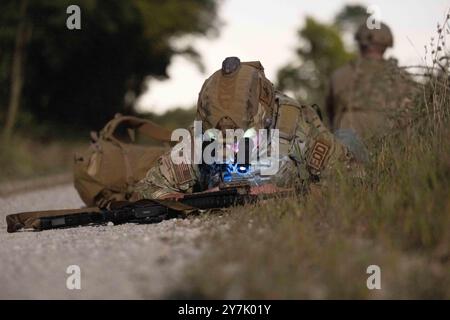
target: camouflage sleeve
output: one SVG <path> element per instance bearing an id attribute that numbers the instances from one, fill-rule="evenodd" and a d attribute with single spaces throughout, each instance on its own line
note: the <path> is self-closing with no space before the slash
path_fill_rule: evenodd
<path id="1" fill-rule="evenodd" d="M 303 159 L 305 168 L 312 176 L 324 178 L 330 175 L 338 169 L 342 168 L 347 169 L 351 169 L 355 161 L 354 157 L 347 147 L 342 143 L 326 128 L 313 108 L 308 106 L 302 106 L 302 117 L 298 123 L 297 134 L 297 141 L 294 145 L 294 150 L 297 149 L 297 153 Z"/>
<path id="2" fill-rule="evenodd" d="M 151 168 L 147 173 L 145 178 L 138 182 L 134 189 L 135 193 L 142 199 L 159 199 L 169 194 L 176 193 L 191 193 L 193 187 L 198 180 L 195 166 L 189 162 L 179 164 L 175 164 L 172 160 L 171 155 L 171 151 L 170 151 L 160 157 L 156 165 Z"/>

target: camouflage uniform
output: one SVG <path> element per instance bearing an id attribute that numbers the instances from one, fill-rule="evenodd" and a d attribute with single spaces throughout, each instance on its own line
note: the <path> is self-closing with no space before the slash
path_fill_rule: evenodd
<path id="1" fill-rule="evenodd" d="M 323 124 L 313 107 L 301 105 L 296 101 L 277 91 L 273 91 L 272 98 L 268 99 L 267 91 L 259 96 L 264 95 L 258 106 L 261 107 L 261 101 L 269 101 L 267 110 L 276 110 L 276 116 L 267 114 L 259 120 L 255 120 L 258 116 L 251 117 L 253 124 L 260 122 L 269 123 L 268 119 L 276 119 L 273 128 L 279 129 L 279 159 L 280 166 L 276 174 L 270 177 L 270 183 L 274 184 L 279 187 L 295 187 L 302 192 L 307 192 L 311 183 L 316 183 L 333 174 L 334 170 L 347 169 L 355 163 L 352 153 L 340 142 L 334 136 Z M 194 164 L 174 164 L 168 152 L 160 158 L 158 164 L 149 170 L 146 177 L 136 186 L 136 192 L 143 198 L 157 199 L 174 192 L 189 193 L 193 192 L 200 180 L 200 173 L 199 166 Z M 233 115 L 224 117 L 217 116 L 207 118 L 215 120 L 208 123 L 213 127 L 217 127 L 220 123 L 233 122 Z M 199 98 L 198 111 L 205 110 L 204 102 Z M 203 112 L 198 112 L 197 120 L 204 120 L 209 114 L 205 116 Z M 205 86 L 213 80 L 207 79 L 199 97 L 206 91 Z M 216 106 L 207 108 L 208 110 L 221 109 Z M 256 115 L 265 112 L 255 111 Z M 229 100 L 226 105 L 231 105 Z M 223 95 L 229 99 L 229 95 Z M 223 112 L 227 112 L 225 107 Z"/>
<path id="2" fill-rule="evenodd" d="M 398 67 L 395 60 L 383 60 L 361 57 L 334 72 L 331 78 L 329 92 L 327 100 L 327 110 L 332 130 L 344 128 L 352 129 L 366 141 L 375 138 L 392 131 L 392 129 L 399 126 L 405 119 L 412 102 L 415 90 L 409 75 Z M 383 24 L 380 30 L 368 30 L 364 23 L 358 31 L 355 38 L 362 45 L 374 44 L 386 47 L 392 46 L 393 39 L 388 27 Z"/>

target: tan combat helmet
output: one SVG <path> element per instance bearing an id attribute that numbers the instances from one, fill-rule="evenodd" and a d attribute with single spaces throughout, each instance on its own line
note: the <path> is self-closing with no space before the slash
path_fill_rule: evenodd
<path id="1" fill-rule="evenodd" d="M 242 62 L 236 57 L 227 57 L 222 64 L 222 68 L 218 70 L 205 81 L 200 92 L 197 107 L 197 120 L 202 120 L 204 130 L 214 128 L 221 130 L 242 128 L 244 130 L 251 128 L 258 129 L 268 127 L 272 123 L 274 100 L 274 89 L 273 84 L 264 76 L 264 69 L 259 61 L 246 62 Z"/>
<path id="2" fill-rule="evenodd" d="M 371 29 L 368 28 L 366 23 L 364 22 L 358 29 L 355 35 L 355 39 L 360 45 L 365 46 L 371 45 L 373 44 L 381 46 L 386 48 L 393 46 L 393 36 L 391 31 L 389 27 L 384 23 L 380 23 L 380 29 L 375 28 Z"/>

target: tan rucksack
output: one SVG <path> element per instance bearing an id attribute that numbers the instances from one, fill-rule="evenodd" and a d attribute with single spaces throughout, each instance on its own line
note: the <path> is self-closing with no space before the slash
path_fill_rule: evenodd
<path id="1" fill-rule="evenodd" d="M 157 125 L 150 121 L 130 116 L 117 115 L 98 133 L 92 131 L 91 136 L 92 143 L 87 151 L 75 155 L 74 170 L 74 185 L 84 203 L 88 206 L 105 206 L 110 200 L 128 200 L 132 195 L 132 188 L 134 184 L 144 177 L 146 173 L 162 154 L 169 149 L 171 132 Z M 160 142 L 160 146 L 146 146 L 133 143 L 136 132 Z M 128 133 L 130 142 L 125 142 L 123 138 L 118 137 L 119 128 Z M 162 142 L 166 146 L 161 146 Z"/>

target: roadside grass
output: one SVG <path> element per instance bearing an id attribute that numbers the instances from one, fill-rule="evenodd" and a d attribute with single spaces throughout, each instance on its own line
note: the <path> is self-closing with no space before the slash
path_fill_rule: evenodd
<path id="1" fill-rule="evenodd" d="M 75 125 L 64 125 L 52 122 L 42 123 L 36 120 L 26 111 L 20 114 L 15 133 L 7 144 L 3 143 L 0 136 L 0 183 L 18 180 L 23 180 L 63 173 L 71 173 L 74 153 L 86 150 L 89 143 L 89 129 Z M 191 109 L 179 109 L 171 110 L 162 115 L 149 113 L 138 116 L 152 120 L 160 125 L 169 129 L 188 127 L 195 115 L 195 110 Z M 4 122 L 4 116 L 0 111 L 0 123 Z"/>
<path id="2" fill-rule="evenodd" d="M 62 173 L 71 172 L 74 153 L 77 151 L 82 150 L 86 147 L 86 143 L 69 140 L 56 139 L 54 140 L 42 141 L 28 137 L 17 135 L 16 134 L 8 145 L 0 144 L 0 182 L 5 182 L 13 180 L 20 180 Z"/>
<path id="3" fill-rule="evenodd" d="M 292 199 L 281 199 L 251 207 L 237 208 L 229 213 L 230 227 L 226 232 L 212 232 L 203 239 L 211 249 L 186 272 L 187 280 L 183 295 L 210 298 L 273 298 L 277 299 L 314 298 L 450 298 L 450 151 L 449 130 L 445 129 L 439 136 L 431 140 L 426 136 L 416 136 L 411 140 L 403 138 L 388 142 L 380 149 L 372 166 L 368 169 L 369 177 L 363 183 L 337 178 L 333 186 L 320 196 Z M 368 265 L 377 265 L 381 268 L 382 290 L 367 290 L 366 281 L 369 276 L 366 272 Z"/>
<path id="4" fill-rule="evenodd" d="M 188 298 L 247 299 L 394 299 L 450 299 L 450 113 L 449 74 L 438 73 L 423 86 L 423 92 L 414 104 L 413 117 L 404 129 L 392 133 L 376 143 L 371 150 L 371 160 L 366 169 L 366 177 L 360 181 L 337 175 L 324 192 L 303 198 L 280 199 L 251 206 L 236 208 L 228 212 L 228 227 L 224 230 L 212 230 L 200 240 L 208 244 L 208 250 L 186 270 L 184 285 L 172 296 Z M 369 290 L 367 286 L 368 274 L 367 269 L 371 264 L 381 267 L 381 290 Z"/>

